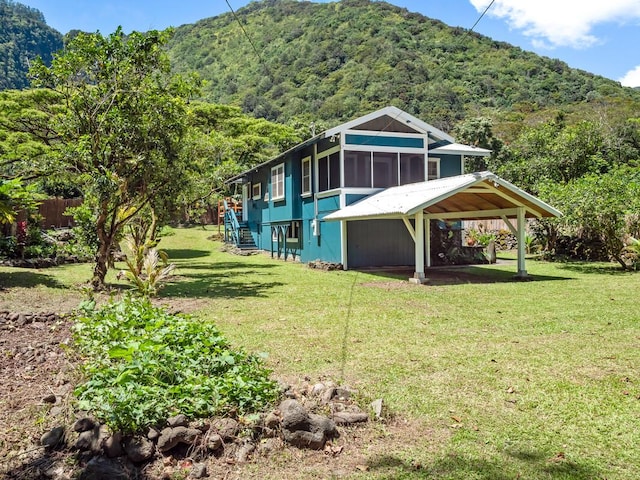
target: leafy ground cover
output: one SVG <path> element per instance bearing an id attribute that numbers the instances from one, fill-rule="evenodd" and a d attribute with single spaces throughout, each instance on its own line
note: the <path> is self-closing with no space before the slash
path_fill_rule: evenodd
<path id="1" fill-rule="evenodd" d="M 363 403 L 382 397 L 385 420 L 343 437 L 345 448 L 337 456 L 286 451 L 244 466 L 236 472 L 237 478 L 325 478 L 335 476 L 355 478 L 623 479 L 640 477 L 640 374 L 640 337 L 637 299 L 640 277 L 609 264 L 527 262 L 532 282 L 512 282 L 515 265 L 507 260 L 493 266 L 448 268 L 431 271 L 429 285 L 419 286 L 406 283 L 407 272 L 327 272 L 309 269 L 297 263 L 276 261 L 264 255 L 241 257 L 219 251 L 220 244 L 207 240 L 212 230 L 182 229 L 162 240 L 161 246 L 177 266 L 175 279 L 162 290 L 158 303 L 192 314 L 198 321 L 214 323 L 230 342 L 252 352 L 268 354 L 267 364 L 280 379 L 333 379 L 356 387 Z M 70 265 L 30 272 L 9 268 L 0 268 L 0 309 L 39 310 L 48 307 L 75 308 L 82 295 L 78 284 L 90 277 L 90 266 Z M 106 281 L 125 287 L 109 276 Z"/>

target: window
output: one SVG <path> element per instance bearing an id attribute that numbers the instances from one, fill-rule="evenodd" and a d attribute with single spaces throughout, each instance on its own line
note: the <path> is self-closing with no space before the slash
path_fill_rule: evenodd
<path id="1" fill-rule="evenodd" d="M 360 187 L 371 188 L 371 152 L 346 151 L 345 154 L 345 187 Z"/>
<path id="2" fill-rule="evenodd" d="M 328 156 L 324 157 L 318 159 L 318 187 L 319 191 L 324 191 L 340 187 L 340 155 L 338 151 Z"/>
<path id="3" fill-rule="evenodd" d="M 432 180 L 440 178 L 440 159 L 438 158 L 429 158 L 428 161 L 428 180 Z"/>
<path id="4" fill-rule="evenodd" d="M 373 186 L 377 188 L 384 188 L 398 185 L 398 153 L 387 153 L 373 152 Z"/>
<path id="5" fill-rule="evenodd" d="M 288 230 L 287 231 L 287 240 L 298 240 L 300 232 L 300 222 L 298 221 L 292 221 L 289 226 Z"/>
<path id="6" fill-rule="evenodd" d="M 261 196 L 261 183 L 255 183 L 253 184 L 252 185 L 252 199 L 255 200 L 260 200 Z"/>
<path id="7" fill-rule="evenodd" d="M 301 192 L 303 196 L 312 193 L 311 180 L 311 157 L 307 157 L 302 159 L 302 163 L 301 167 L 302 173 Z"/>
<path id="8" fill-rule="evenodd" d="M 284 199 L 285 195 L 284 186 L 285 180 L 285 176 L 284 163 L 283 163 L 276 166 L 271 169 L 271 200 L 280 200 Z"/>
<path id="9" fill-rule="evenodd" d="M 418 154 L 400 153 L 400 184 L 402 185 L 425 181 L 425 169 L 424 154 Z"/>

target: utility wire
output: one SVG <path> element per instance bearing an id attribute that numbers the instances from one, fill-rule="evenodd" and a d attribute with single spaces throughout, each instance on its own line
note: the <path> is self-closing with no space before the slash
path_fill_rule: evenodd
<path id="1" fill-rule="evenodd" d="M 254 43 L 252 39 L 244 27 L 242 23 L 234 10 L 229 2 L 229 0 L 225 0 L 228 7 L 242 31 L 245 36 L 250 44 L 253 50 L 257 56 L 260 62 L 264 67 L 269 77 L 273 78 L 269 69 L 261 54 Z"/>
<path id="2" fill-rule="evenodd" d="M 466 35 L 472 31 L 474 30 L 474 29 L 478 24 L 487 12 L 491 7 L 494 4 L 495 0 L 491 0 L 489 4 L 485 9 L 480 16 L 473 25 L 465 34 Z"/>

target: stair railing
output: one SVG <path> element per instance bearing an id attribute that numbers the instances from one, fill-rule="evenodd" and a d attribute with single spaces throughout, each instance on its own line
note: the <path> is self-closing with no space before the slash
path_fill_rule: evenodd
<path id="1" fill-rule="evenodd" d="M 225 214 L 224 218 L 225 232 L 225 242 L 231 242 L 236 245 L 240 245 L 240 225 L 234 210 L 228 206 L 227 200 L 224 200 L 224 204 Z"/>

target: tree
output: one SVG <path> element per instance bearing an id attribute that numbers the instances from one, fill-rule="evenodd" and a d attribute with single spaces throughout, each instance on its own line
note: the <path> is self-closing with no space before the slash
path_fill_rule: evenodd
<path id="1" fill-rule="evenodd" d="M 492 157 L 497 156 L 502 148 L 502 141 L 495 137 L 492 129 L 493 125 L 491 119 L 484 117 L 477 117 L 467 119 L 458 124 L 454 130 L 454 134 L 461 142 L 478 147 L 488 149 L 492 151 Z M 486 170 L 488 166 L 486 160 L 481 157 L 467 157 L 465 160 L 465 169 L 469 172 L 474 172 Z"/>
<path id="2" fill-rule="evenodd" d="M 8 180 L 0 179 L 0 224 L 10 223 L 14 221 L 19 210 L 24 209 L 31 209 L 36 206 L 40 197 L 34 190 L 33 185 L 24 186 L 20 178 Z"/>
<path id="3" fill-rule="evenodd" d="M 172 32 L 152 31 L 142 34 L 135 31 L 126 37 L 120 28 L 109 36 L 80 33 L 71 40 L 63 52 L 55 57 L 50 67 L 39 61 L 31 69 L 34 86 L 51 90 L 57 94 L 65 108 L 46 118 L 55 133 L 55 155 L 60 169 L 74 174 L 94 215 L 98 245 L 91 283 L 95 290 L 103 288 L 112 251 L 121 235 L 123 227 L 146 207 L 162 203 L 163 199 L 176 197 L 187 174 L 188 166 L 181 155 L 181 141 L 185 134 L 186 101 L 196 90 L 196 80 L 171 75 L 164 47 Z M 45 105 L 39 104 L 39 111 L 46 112 Z"/>
<path id="4" fill-rule="evenodd" d="M 188 188 L 182 189 L 178 198 L 183 210 L 198 215 L 198 210 L 210 202 L 208 198 L 215 192 L 226 188 L 224 181 L 232 176 L 272 158 L 301 141 L 302 137 L 295 128 L 279 124 L 263 119 L 257 119 L 243 113 L 239 107 L 197 102 L 192 102 L 188 109 L 188 118 L 189 130 L 185 139 L 183 153 L 191 168 L 191 180 Z"/>
<path id="5" fill-rule="evenodd" d="M 589 238 L 598 238 L 601 242 L 610 258 L 618 262 L 625 269 L 631 267 L 625 262 L 624 253 L 627 236 L 638 236 L 638 222 L 640 211 L 640 168 L 623 166 L 615 168 L 604 174 L 589 174 L 564 184 L 548 182 L 541 187 L 541 196 L 562 211 L 564 216 L 556 222 L 569 234 Z"/>

